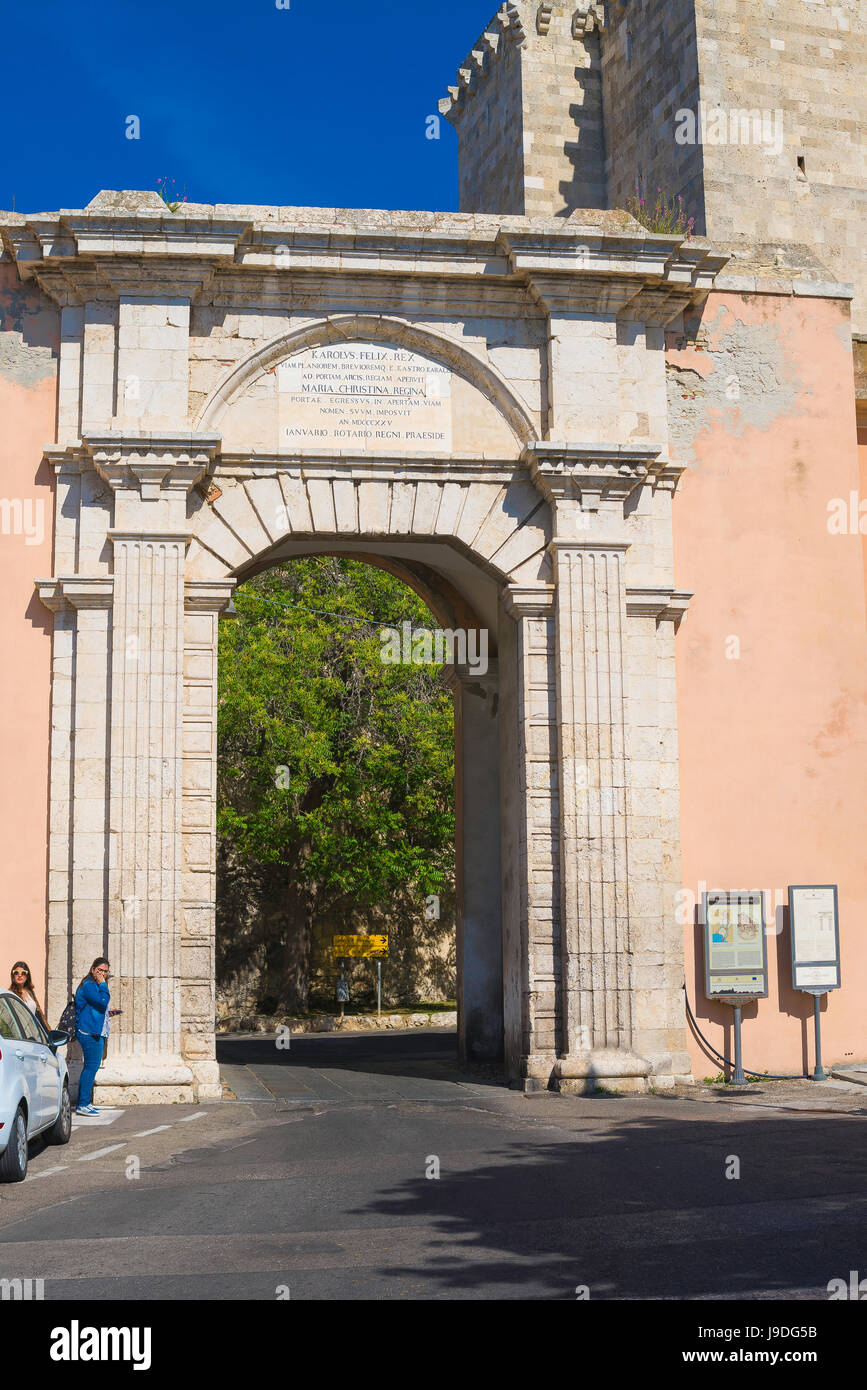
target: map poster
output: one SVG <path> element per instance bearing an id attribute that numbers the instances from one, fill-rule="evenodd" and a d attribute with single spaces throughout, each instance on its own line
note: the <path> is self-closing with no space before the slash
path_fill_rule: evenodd
<path id="1" fill-rule="evenodd" d="M 839 951 L 839 927 L 837 885 L 789 886 L 789 915 L 794 989 L 821 991 L 839 988 L 841 981 Z"/>
<path id="2" fill-rule="evenodd" d="M 704 893 L 705 953 L 706 996 L 710 998 L 726 995 L 741 995 L 750 999 L 768 997 L 767 947 L 765 931 L 763 895 L 761 891 L 734 891 Z"/>
<path id="3" fill-rule="evenodd" d="M 355 342 L 310 349 L 282 363 L 277 370 L 279 438 L 281 448 L 299 447 L 387 454 L 451 453 L 452 447 L 452 374 L 449 368 L 410 351 L 369 343 Z"/>

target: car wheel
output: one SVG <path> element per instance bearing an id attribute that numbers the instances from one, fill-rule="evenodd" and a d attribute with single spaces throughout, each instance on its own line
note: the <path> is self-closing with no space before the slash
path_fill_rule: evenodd
<path id="1" fill-rule="evenodd" d="M 24 1180 L 27 1172 L 28 1156 L 27 1130 L 23 1106 L 19 1106 L 11 1126 L 8 1144 L 0 1159 L 0 1182 L 20 1182 Z"/>
<path id="2" fill-rule="evenodd" d="M 72 1130 L 72 1115 L 68 1084 L 64 1082 L 61 1098 L 60 1109 L 56 1120 L 54 1124 L 45 1136 L 48 1144 L 57 1145 L 63 1145 L 69 1142 Z"/>

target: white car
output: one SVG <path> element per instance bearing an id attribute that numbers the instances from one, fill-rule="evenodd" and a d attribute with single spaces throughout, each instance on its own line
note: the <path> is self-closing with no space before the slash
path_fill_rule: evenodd
<path id="1" fill-rule="evenodd" d="M 26 1177 L 28 1158 L 28 1140 L 42 1134 L 49 1143 L 64 1144 L 70 1140 L 72 1123 L 67 1064 L 58 1050 L 69 1041 L 69 1035 L 62 1032 L 48 1032 L 25 1004 L 11 991 L 0 991 L 0 1182 L 20 1182 Z"/>

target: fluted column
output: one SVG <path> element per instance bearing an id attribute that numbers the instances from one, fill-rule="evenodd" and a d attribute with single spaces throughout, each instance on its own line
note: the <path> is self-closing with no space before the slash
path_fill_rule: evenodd
<path id="1" fill-rule="evenodd" d="M 584 1090 L 603 1078 L 616 1078 L 619 1086 L 642 1086 L 650 1064 L 633 1052 L 633 945 L 630 920 L 630 837 L 623 625 L 626 613 L 625 558 L 630 545 L 624 526 L 624 501 L 643 479 L 656 451 L 631 452 L 603 446 L 593 450 L 545 443 L 528 447 L 532 479 L 553 508 L 553 537 L 550 548 L 555 578 L 557 713 L 560 786 L 561 936 L 560 954 L 561 1036 L 556 1072 L 562 1089 Z"/>
<path id="2" fill-rule="evenodd" d="M 557 603 L 557 669 L 560 763 L 563 794 L 561 837 L 564 918 L 563 965 L 564 1044 L 567 1055 L 593 1048 L 629 1048 L 631 1044 L 631 948 L 628 906 L 628 836 L 626 792 L 622 624 L 624 594 L 623 565 L 625 547 L 609 542 L 577 547 L 564 540 L 554 550 Z"/>
<path id="3" fill-rule="evenodd" d="M 109 955 L 114 976 L 113 996 L 124 1013 L 113 1039 L 110 1058 L 100 1075 L 101 1095 L 115 1087 L 138 1093 L 140 1099 L 193 1099 L 196 1079 L 181 1053 L 182 776 L 183 770 L 185 559 L 187 544 L 187 494 L 208 468 L 217 441 L 201 436 L 145 436 L 134 438 L 111 435 L 85 441 L 98 471 L 114 491 L 114 526 L 109 533 L 114 553 L 114 600 L 111 631 L 111 682 L 108 919 Z"/>
<path id="4" fill-rule="evenodd" d="M 181 892 L 181 746 L 183 695 L 183 621 L 185 538 L 172 535 L 125 534 L 114 530 L 115 605 L 112 634 L 111 829 L 114 842 L 110 880 L 110 954 L 117 984 L 123 996 L 124 1026 L 119 1031 L 114 1057 L 180 1057 L 179 907 Z"/>

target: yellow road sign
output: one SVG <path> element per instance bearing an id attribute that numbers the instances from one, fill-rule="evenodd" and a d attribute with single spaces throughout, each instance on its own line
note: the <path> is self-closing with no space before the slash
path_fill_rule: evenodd
<path id="1" fill-rule="evenodd" d="M 333 935 L 333 952 L 336 957 L 358 957 L 365 958 L 388 955 L 388 935 L 361 935 Z"/>

